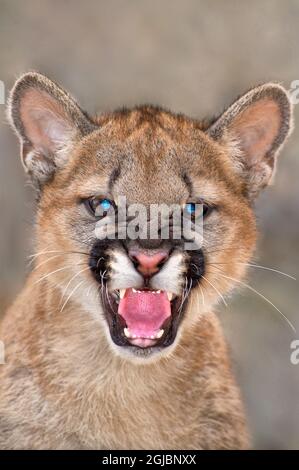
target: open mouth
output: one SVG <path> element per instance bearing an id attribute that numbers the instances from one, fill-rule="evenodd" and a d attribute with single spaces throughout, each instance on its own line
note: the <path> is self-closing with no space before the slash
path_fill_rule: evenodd
<path id="1" fill-rule="evenodd" d="M 105 288 L 102 292 L 102 298 L 105 314 L 110 330 L 112 340 L 119 346 L 131 346 L 139 348 L 166 347 L 173 343 L 182 314 L 184 303 L 181 296 L 174 296 L 172 293 L 160 290 L 152 290 L 148 289 L 136 290 L 133 288 L 127 288 L 114 291 L 110 294 Z"/>
<path id="2" fill-rule="evenodd" d="M 109 245 L 98 240 L 91 251 L 89 263 L 92 275 L 99 285 L 99 289 L 104 316 L 108 324 L 111 338 L 115 344 L 132 350 L 135 355 L 147 356 L 171 345 L 176 339 L 179 327 L 185 314 L 191 290 L 198 285 L 204 272 L 204 258 L 202 250 L 186 253 L 183 259 L 179 250 L 167 258 L 167 264 L 172 260 L 176 260 L 172 268 L 165 263 L 162 268 L 157 267 L 158 273 L 154 270 L 148 278 L 143 272 L 144 283 L 140 288 L 142 281 L 140 274 L 140 266 L 134 264 L 127 266 L 126 263 L 133 261 L 124 257 L 121 250 L 112 251 Z M 131 286 L 126 288 L 111 289 L 111 285 L 123 282 L 122 276 L 118 280 L 117 276 L 122 272 L 123 263 L 130 274 Z M 156 277 L 166 266 L 167 276 L 164 269 L 163 280 L 164 290 L 158 290 L 159 283 Z M 175 285 L 180 293 L 176 294 L 167 289 L 166 285 L 171 286 Z M 135 272 L 139 269 L 136 281 L 136 288 L 132 285 L 135 280 Z M 113 270 L 111 266 L 111 258 L 113 262 Z"/>

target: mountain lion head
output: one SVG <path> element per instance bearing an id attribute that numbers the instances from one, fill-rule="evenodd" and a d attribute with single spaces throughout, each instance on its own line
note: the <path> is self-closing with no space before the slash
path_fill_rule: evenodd
<path id="1" fill-rule="evenodd" d="M 278 84 L 268 83 L 252 89 L 236 101 L 219 118 L 203 122 L 153 106 L 139 106 L 132 109 L 122 109 L 92 118 L 82 111 L 74 99 L 57 85 L 41 74 L 28 72 L 16 82 L 10 97 L 9 118 L 20 139 L 22 161 L 36 188 L 38 198 L 36 223 L 37 241 L 34 269 L 38 274 L 36 282 L 43 283 L 45 289 L 56 288 L 60 294 L 61 315 L 67 315 L 68 309 L 80 308 L 83 323 L 85 316 L 92 315 L 103 333 L 100 341 L 107 341 L 116 353 L 130 359 L 142 361 L 168 354 L 180 343 L 181 335 L 193 342 L 192 327 L 241 280 L 255 247 L 256 231 L 253 203 L 260 190 L 268 184 L 275 168 L 276 155 L 290 132 L 291 122 L 291 105 L 286 91 Z M 149 226 L 156 212 L 156 232 L 152 233 Z M 167 218 L 160 212 L 161 207 L 169 208 Z M 201 226 L 201 235 L 194 229 Z M 164 227 L 168 236 L 161 236 Z"/>

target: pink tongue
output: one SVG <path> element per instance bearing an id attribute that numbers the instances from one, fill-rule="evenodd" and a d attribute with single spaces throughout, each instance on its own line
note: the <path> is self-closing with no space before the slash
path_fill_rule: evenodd
<path id="1" fill-rule="evenodd" d="M 169 300 L 165 291 L 158 293 L 154 291 L 137 291 L 135 292 L 131 289 L 127 289 L 125 295 L 119 302 L 118 312 L 124 319 L 131 334 L 138 337 L 147 338 L 157 333 L 166 319 L 171 316 L 171 309 Z"/>

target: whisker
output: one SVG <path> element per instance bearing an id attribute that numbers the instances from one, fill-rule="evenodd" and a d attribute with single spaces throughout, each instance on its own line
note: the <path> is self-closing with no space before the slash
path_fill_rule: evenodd
<path id="1" fill-rule="evenodd" d="M 100 261 L 105 259 L 102 257 L 100 257 L 97 262 L 96 267 L 98 269 Z"/>
<path id="2" fill-rule="evenodd" d="M 46 259 L 48 260 L 45 260 L 34 267 L 32 271 L 35 271 L 36 270 L 41 266 L 54 259 L 62 255 L 59 254 L 57 255 L 55 255 L 49 258 Z M 32 262 L 29 264 L 30 265 Z"/>
<path id="3" fill-rule="evenodd" d="M 259 296 L 268 303 L 276 310 L 278 311 L 288 324 L 296 334 L 296 330 L 294 326 L 291 322 L 270 300 L 261 293 L 255 289 L 253 287 L 242 281 L 219 273 L 215 273 L 215 274 L 238 283 L 246 287 L 253 292 Z"/>
<path id="4" fill-rule="evenodd" d="M 186 277 L 184 290 L 183 294 L 182 299 L 180 306 L 178 310 L 178 314 L 179 314 L 178 318 L 180 318 L 180 317 L 182 310 L 184 304 L 186 300 L 189 295 L 190 291 L 192 287 L 192 280 L 190 280 L 190 284 L 188 289 L 187 287 L 188 283 L 188 279 Z"/>
<path id="5" fill-rule="evenodd" d="M 26 258 L 34 258 L 39 256 L 43 254 L 53 253 L 57 253 L 60 251 L 54 250 L 44 250 L 30 255 Z"/>
<path id="6" fill-rule="evenodd" d="M 264 266 L 260 265 L 258 265 L 250 263 L 236 263 L 238 264 L 242 264 L 251 267 L 253 267 L 266 270 L 269 271 L 274 272 L 291 279 L 295 281 L 298 280 L 293 276 L 277 269 Z"/>
<path id="7" fill-rule="evenodd" d="M 212 286 L 218 295 L 219 295 L 223 302 L 226 307 L 228 306 L 223 296 L 220 292 L 206 277 L 202 275 L 202 278 Z"/>
<path id="8" fill-rule="evenodd" d="M 44 254 L 51 254 L 55 253 L 57 254 L 56 256 L 68 255 L 75 254 L 80 254 L 93 257 L 90 253 L 75 251 L 68 251 L 50 250 L 45 250 L 47 251 L 42 251 L 28 256 L 27 258 L 31 258 L 31 259 L 28 264 L 29 267 L 39 255 L 40 256 Z"/>
<path id="9" fill-rule="evenodd" d="M 68 288 L 73 280 L 79 275 L 83 272 L 90 269 L 89 266 L 88 266 L 84 268 L 78 272 L 74 274 L 68 282 L 65 288 L 61 297 L 61 300 L 60 302 L 61 304 L 66 293 Z"/>
<path id="10" fill-rule="evenodd" d="M 105 284 L 105 290 L 106 290 L 105 294 L 109 304 L 112 312 L 115 314 L 116 314 L 116 313 L 113 308 L 111 304 L 110 297 L 109 297 L 107 284 Z"/>
<path id="11" fill-rule="evenodd" d="M 183 290 L 182 298 L 179 309 L 178 310 L 179 313 L 182 308 L 185 298 L 186 288 L 188 281 L 187 276 L 185 279 L 185 284 Z"/>
<path id="12" fill-rule="evenodd" d="M 90 297 L 89 296 L 91 292 L 91 289 L 96 286 L 93 285 L 92 283 L 87 290 L 86 297 Z"/>
<path id="13" fill-rule="evenodd" d="M 105 275 L 107 271 L 107 270 L 102 271 L 104 272 L 100 272 L 100 274 L 102 282 L 101 283 L 103 287 L 104 284 Z"/>
<path id="14" fill-rule="evenodd" d="M 34 284 L 37 284 L 51 275 L 64 270 L 67 269 L 71 268 L 73 266 L 69 265 L 71 266 L 65 266 L 51 272 L 46 274 L 40 278 L 36 281 L 35 280 Z"/>
<path id="15" fill-rule="evenodd" d="M 205 304 L 205 299 L 202 287 L 199 283 L 199 285 L 202 297 L 202 302 L 204 306 Z"/>
<path id="16" fill-rule="evenodd" d="M 277 269 L 251 263 L 236 262 L 236 264 L 257 268 L 269 271 L 280 274 L 281 275 L 291 279 L 295 281 L 298 280 L 293 276 Z M 207 263 L 207 265 L 215 266 L 219 265 L 220 266 L 228 265 L 231 263 L 225 263 L 217 262 L 215 263 Z"/>
<path id="17" fill-rule="evenodd" d="M 79 282 L 76 286 L 71 292 L 64 303 L 60 311 L 61 313 L 70 299 L 71 297 L 83 282 L 87 282 L 84 280 L 83 280 Z"/>

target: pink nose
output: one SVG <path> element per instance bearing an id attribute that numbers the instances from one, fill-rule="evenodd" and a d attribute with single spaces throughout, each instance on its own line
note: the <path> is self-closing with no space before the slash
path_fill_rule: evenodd
<path id="1" fill-rule="evenodd" d="M 164 263 L 168 256 L 168 252 L 162 251 L 150 255 L 141 251 L 133 250 L 128 253 L 132 260 L 137 264 L 137 268 L 140 273 L 145 277 L 149 277 L 158 272 L 161 264 Z"/>

